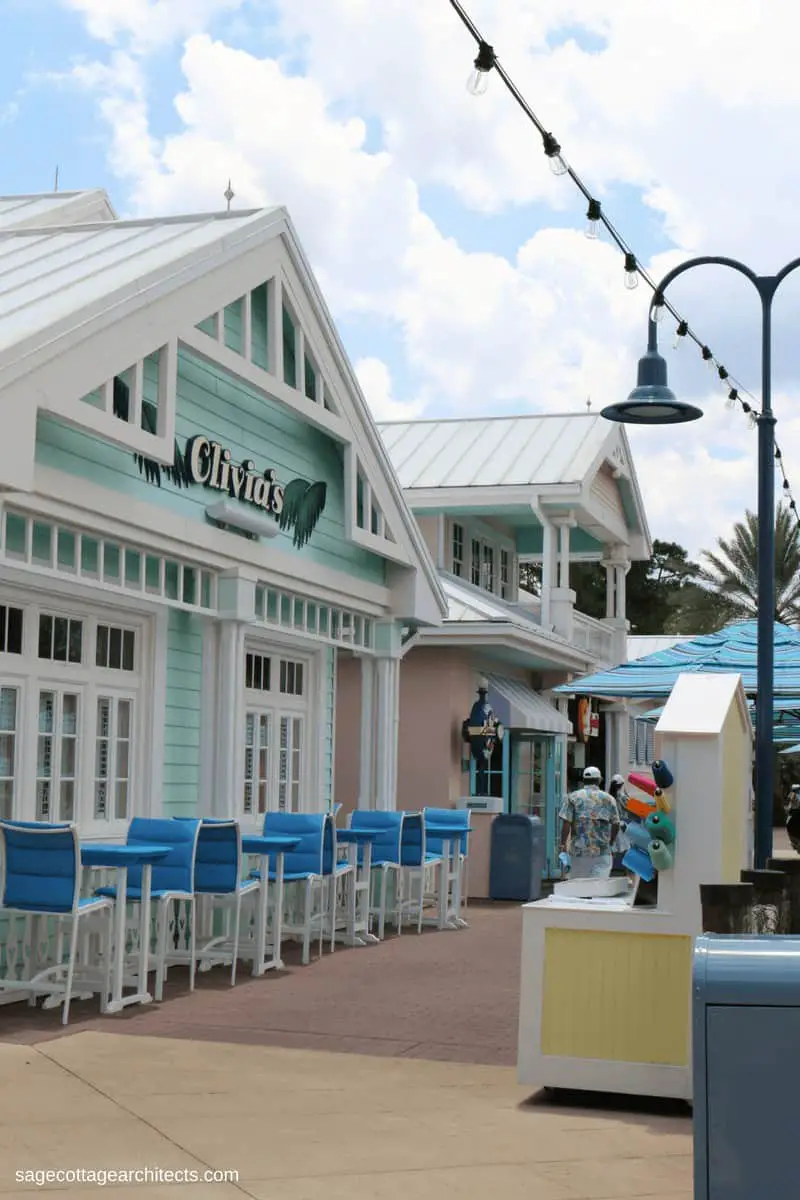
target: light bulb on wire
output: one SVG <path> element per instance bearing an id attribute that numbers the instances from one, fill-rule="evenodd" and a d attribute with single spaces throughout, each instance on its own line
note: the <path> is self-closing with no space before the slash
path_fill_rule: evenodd
<path id="1" fill-rule="evenodd" d="M 651 308 L 651 319 L 657 323 L 662 322 L 665 310 L 665 303 L 663 295 L 656 293 Z"/>
<path id="2" fill-rule="evenodd" d="M 714 370 L 715 366 L 713 355 L 709 347 L 704 345 L 701 350 L 702 358 L 710 370 Z"/>
<path id="3" fill-rule="evenodd" d="M 625 287 L 630 290 L 634 289 L 638 286 L 639 276 L 637 261 L 635 255 L 631 252 L 626 252 L 625 257 Z"/>
<path id="4" fill-rule="evenodd" d="M 677 350 L 688 333 L 688 324 L 685 320 L 681 320 L 676 329 L 675 337 L 673 343 L 673 349 Z"/>
<path id="5" fill-rule="evenodd" d="M 543 136 L 543 146 L 545 154 L 548 157 L 551 171 L 554 175 L 559 176 L 568 172 L 568 165 L 562 154 L 560 145 L 552 133 L 547 132 Z"/>
<path id="6" fill-rule="evenodd" d="M 735 409 L 739 396 L 736 388 L 730 388 L 726 402 L 726 407 L 729 409 Z"/>
<path id="7" fill-rule="evenodd" d="M 496 62 L 496 57 L 492 46 L 482 41 L 479 44 L 478 53 L 474 61 L 473 70 L 470 74 L 467 81 L 467 89 L 470 94 L 477 96 L 484 94 L 488 90 L 489 74 Z"/>
<path id="8" fill-rule="evenodd" d="M 585 236 L 590 239 L 595 239 L 598 235 L 598 231 L 601 219 L 601 206 L 600 202 L 594 199 L 590 199 L 586 216 L 587 218 L 587 224 L 585 230 Z"/>

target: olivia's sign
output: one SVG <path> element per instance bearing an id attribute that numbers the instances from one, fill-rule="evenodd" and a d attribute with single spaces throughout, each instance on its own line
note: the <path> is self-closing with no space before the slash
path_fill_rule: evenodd
<path id="1" fill-rule="evenodd" d="M 282 514 L 284 507 L 284 487 L 276 481 L 276 472 L 270 468 L 258 474 L 252 460 L 246 459 L 240 464 L 234 463 L 230 450 L 199 434 L 187 442 L 185 454 L 185 467 L 191 481 L 217 491 L 228 493 L 231 498 L 250 503 L 277 517 Z"/>

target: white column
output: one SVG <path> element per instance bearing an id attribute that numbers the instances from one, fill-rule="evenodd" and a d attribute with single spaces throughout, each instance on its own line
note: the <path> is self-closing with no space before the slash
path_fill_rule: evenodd
<path id="1" fill-rule="evenodd" d="M 360 660 L 361 672 L 360 764 L 359 777 L 359 808 L 373 809 L 375 805 L 374 739 L 375 735 L 375 662 L 372 657 L 362 656 Z"/>
<path id="2" fill-rule="evenodd" d="M 219 646 L 217 664 L 217 701 L 215 737 L 217 750 L 215 780 L 215 794 L 212 798 L 211 809 L 217 815 L 229 816 L 240 810 L 239 788 L 243 785 L 243 779 L 239 780 L 239 756 L 237 752 L 239 741 L 241 662 L 242 656 L 240 652 L 241 634 L 240 625 L 235 621 L 221 621 L 220 626 Z"/>
<path id="3" fill-rule="evenodd" d="M 626 577 L 629 567 L 629 563 L 624 563 L 615 565 L 616 585 L 616 610 L 615 615 L 618 620 L 626 620 Z"/>
<path id="4" fill-rule="evenodd" d="M 616 605 L 615 598 L 615 568 L 613 564 L 605 560 L 603 564 L 605 568 L 606 576 L 606 619 L 610 620 L 614 618 Z"/>
<path id="5" fill-rule="evenodd" d="M 543 546 L 542 569 L 541 602 L 541 620 L 543 627 L 549 628 L 551 621 L 551 594 L 555 584 L 555 552 L 556 548 L 555 529 L 549 521 L 545 520 L 543 527 Z"/>
<path id="6" fill-rule="evenodd" d="M 376 661 L 376 717 L 374 729 L 375 779 L 375 807 L 380 810 L 395 810 L 397 802 L 398 747 L 399 731 L 399 678 L 400 660 L 396 657 L 379 657 Z"/>
<path id="7" fill-rule="evenodd" d="M 558 585 L 560 589 L 569 589 L 570 555 L 570 526 L 566 523 L 562 523 L 559 528 L 559 580 Z"/>

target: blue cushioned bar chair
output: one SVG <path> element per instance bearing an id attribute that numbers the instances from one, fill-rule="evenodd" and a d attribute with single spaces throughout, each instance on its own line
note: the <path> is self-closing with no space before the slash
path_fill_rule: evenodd
<path id="1" fill-rule="evenodd" d="M 20 963 L 24 977 L 0 978 L 0 996 L 17 992 L 34 1004 L 38 995 L 46 996 L 48 1008 L 62 1002 L 62 1025 L 68 1023 L 78 952 L 79 933 L 86 933 L 89 925 L 96 925 L 101 937 L 102 986 L 100 1010 L 105 1011 L 110 989 L 112 900 L 104 897 L 80 898 L 81 858 L 77 828 L 70 824 L 59 824 L 0 822 L 0 858 L 2 862 L 2 913 L 3 917 L 24 916 L 26 923 L 27 962 Z M 49 919 L 57 921 L 54 940 L 57 948 L 54 961 L 44 966 L 40 961 L 40 944 L 49 942 L 48 931 L 41 938 L 39 924 Z M 69 944 L 67 960 L 63 962 L 63 926 L 69 923 Z"/>
<path id="2" fill-rule="evenodd" d="M 469 809 L 449 809 L 426 807 L 423 810 L 423 817 L 426 825 L 431 824 L 453 830 L 453 840 L 458 839 L 458 854 L 455 871 L 451 873 L 451 864 L 444 861 L 440 873 L 440 886 L 457 888 L 458 909 L 466 905 L 466 873 L 469 850 L 469 828 L 471 815 Z M 426 831 L 426 844 L 429 851 L 443 860 L 445 839 L 440 836 L 429 836 Z"/>
<path id="3" fill-rule="evenodd" d="M 139 843 L 170 846 L 170 854 L 152 866 L 151 900 L 156 916 L 156 947 L 154 956 L 156 973 L 155 1000 L 162 1001 L 170 953 L 180 949 L 181 933 L 187 934 L 190 990 L 194 990 L 196 961 L 195 878 L 195 860 L 201 823 L 199 819 L 134 818 L 129 825 L 126 841 L 128 845 Z M 141 903 L 141 867 L 131 866 L 128 870 L 127 902 L 131 904 Z M 170 916 L 174 910 L 173 947 L 168 947 Z M 97 895 L 115 896 L 114 887 L 97 888 Z M 180 925 L 180 903 L 185 905 L 186 914 L 184 929 Z"/>
<path id="4" fill-rule="evenodd" d="M 402 933 L 403 921 L 408 920 L 415 921 L 418 933 L 422 930 L 424 906 L 426 897 L 425 882 L 428 873 L 441 867 L 441 858 L 427 849 L 425 828 L 422 814 L 418 811 L 405 811 L 403 815 L 400 854 L 400 870 L 397 876 L 395 896 L 390 912 L 398 933 Z"/>
<path id="5" fill-rule="evenodd" d="M 286 904 L 283 928 L 285 936 L 299 938 L 302 944 L 302 961 L 305 966 L 310 962 L 310 945 L 312 937 L 318 936 L 321 956 L 326 932 L 330 932 L 332 949 L 336 931 L 336 893 L 338 879 L 350 871 L 349 864 L 339 865 L 337 861 L 335 827 L 331 813 L 306 813 L 266 812 L 263 829 L 264 834 L 299 838 L 298 847 L 284 854 L 284 876 Z M 276 882 L 274 858 L 270 855 L 270 882 Z M 250 877 L 258 878 L 258 871 Z"/>
<path id="6" fill-rule="evenodd" d="M 378 922 L 378 938 L 384 940 L 387 909 L 388 884 L 390 876 L 394 876 L 395 888 L 397 888 L 397 878 L 402 869 L 401 857 L 405 814 L 401 812 L 356 809 L 350 815 L 348 828 L 375 832 L 376 836 L 372 843 L 371 862 L 373 876 L 377 876 L 377 903 L 370 905 L 371 915 L 376 915 Z M 363 856 L 363 851 L 359 851 L 359 863 Z"/>
<path id="7" fill-rule="evenodd" d="M 235 986 L 240 939 L 242 899 L 257 893 L 261 885 L 257 878 L 243 879 L 242 833 L 238 821 L 231 819 L 203 818 L 199 831 L 195 860 L 194 887 L 197 909 L 196 960 L 203 972 L 219 964 L 231 965 L 231 986 Z M 212 933 L 215 912 L 220 913 L 225 923 L 224 932 L 217 936 Z M 168 951 L 168 961 L 180 961 L 179 957 Z"/>

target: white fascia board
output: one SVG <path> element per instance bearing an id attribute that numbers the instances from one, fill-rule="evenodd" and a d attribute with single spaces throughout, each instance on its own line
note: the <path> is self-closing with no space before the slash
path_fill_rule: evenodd
<path id="1" fill-rule="evenodd" d="M 217 529 L 203 522 L 180 517 L 159 506 L 118 494 L 54 469 L 37 465 L 35 469 L 35 495 L 6 493 L 3 502 L 22 511 L 38 513 L 52 521 L 76 525 L 90 532 L 96 530 L 153 551 L 190 559 L 217 572 L 247 567 L 257 573 L 257 577 L 293 592 L 301 591 L 322 600 L 333 597 L 344 606 L 357 606 L 370 615 L 384 616 L 392 610 L 392 590 L 325 567 L 277 548 L 273 542 L 265 546 Z"/>
<path id="2" fill-rule="evenodd" d="M 501 645 L 534 657 L 551 661 L 556 668 L 584 673 L 590 668 L 594 660 L 566 644 L 554 643 L 548 639 L 529 635 L 523 630 L 509 622 L 465 622 L 448 622 L 440 627 L 420 629 L 420 640 L 430 645 L 442 645 L 463 644 L 474 646 Z"/>
<path id="3" fill-rule="evenodd" d="M 406 488 L 403 493 L 410 510 L 428 509 L 448 513 L 455 510 L 465 510 L 473 509 L 483 512 L 491 508 L 508 506 L 531 507 L 537 501 L 538 489 L 526 486 L 502 487 L 424 488 Z"/>

